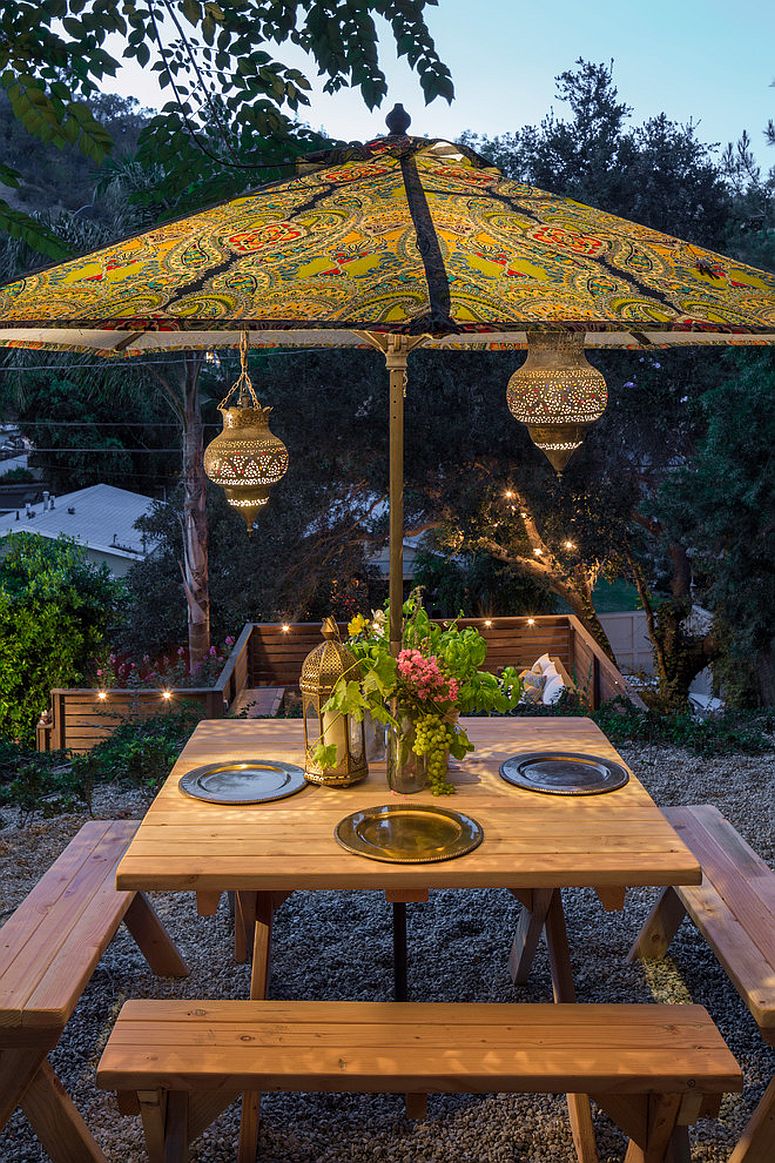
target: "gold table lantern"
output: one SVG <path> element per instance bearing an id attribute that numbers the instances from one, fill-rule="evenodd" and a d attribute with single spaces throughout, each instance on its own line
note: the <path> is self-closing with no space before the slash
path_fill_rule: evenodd
<path id="1" fill-rule="evenodd" d="M 327 617 L 322 624 L 323 641 L 308 654 L 302 666 L 300 682 L 305 740 L 305 776 L 310 782 L 337 787 L 344 787 L 364 779 L 368 773 L 365 746 L 364 724 L 347 715 L 323 709 L 338 680 L 346 675 L 349 680 L 361 677 L 357 660 L 341 642 L 337 625 L 333 617 Z M 336 765 L 327 769 L 314 760 L 315 750 L 320 742 L 327 745 L 335 744 L 337 748 Z"/>
<path id="2" fill-rule="evenodd" d="M 217 407 L 223 417 L 223 430 L 208 446 L 204 455 L 204 470 L 209 479 L 224 489 L 229 505 L 237 509 L 245 521 L 249 535 L 259 513 L 268 500 L 270 487 L 283 477 L 288 467 L 288 454 L 285 444 L 270 431 L 268 418 L 272 408 L 261 406 L 254 389 L 247 368 L 247 333 L 243 331 L 240 344 L 241 375 Z M 237 399 L 230 406 L 229 401 L 234 395 Z"/>
<path id="3" fill-rule="evenodd" d="M 515 419 L 527 425 L 531 440 L 544 454 L 558 473 L 562 473 L 571 457 L 582 442 L 588 428 L 603 415 L 607 402 L 607 388 L 602 374 L 589 363 L 584 352 L 584 333 L 529 333 L 527 359 L 509 380 L 507 392 L 508 405 Z"/>

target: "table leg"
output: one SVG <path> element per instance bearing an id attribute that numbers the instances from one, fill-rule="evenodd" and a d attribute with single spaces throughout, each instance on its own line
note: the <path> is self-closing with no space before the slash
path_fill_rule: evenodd
<path id="1" fill-rule="evenodd" d="M 272 924 L 273 918 L 273 898 L 271 893 L 238 893 L 237 898 L 238 906 L 235 921 L 235 932 L 242 918 L 250 917 L 252 921 L 252 962 L 250 992 L 251 999 L 260 1000 L 266 996 L 269 980 Z M 243 1094 L 238 1155 L 238 1163 L 254 1163 L 256 1158 L 260 1119 L 260 1092 L 246 1090 Z"/>
<path id="2" fill-rule="evenodd" d="M 393 920 L 393 950 L 394 972 L 394 1001 L 407 1001 L 408 995 L 406 906 L 405 902 L 394 902 L 392 906 Z"/>
<path id="3" fill-rule="evenodd" d="M 545 922 L 552 980 L 554 1003 L 573 1003 L 577 999 L 573 980 L 566 926 L 560 889 L 552 891 Z M 579 1163 L 597 1163 L 598 1158 L 590 1105 L 588 1096 L 584 1094 L 567 1094 L 567 1102 L 573 1139 Z"/>
<path id="4" fill-rule="evenodd" d="M 528 978 L 544 926 L 548 910 L 555 890 L 549 889 L 537 889 L 525 894 L 520 893 L 519 898 L 523 902 L 516 932 L 509 957 L 509 971 L 514 984 L 525 984 Z"/>

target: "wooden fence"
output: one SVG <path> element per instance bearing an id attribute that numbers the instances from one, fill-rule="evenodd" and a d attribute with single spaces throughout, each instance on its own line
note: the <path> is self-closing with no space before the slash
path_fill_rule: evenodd
<path id="1" fill-rule="evenodd" d="M 121 722 L 148 717 L 186 701 L 201 705 L 207 718 L 219 718 L 229 713 L 245 691 L 263 687 L 297 687 L 302 662 L 311 649 L 321 641 L 320 623 L 272 624 L 246 624 L 217 682 L 210 688 L 178 688 L 166 693 L 159 689 L 107 690 L 103 699 L 95 689 L 52 690 L 50 709 L 38 725 L 37 744 L 39 750 L 67 749 L 83 753 L 110 736 Z M 629 691 L 622 675 L 575 616 L 562 614 L 528 618 L 522 617 L 460 619 L 459 626 L 474 626 L 487 641 L 486 669 L 496 672 L 508 664 L 520 668 L 529 666 L 544 653 L 558 657 L 592 710 L 611 698 L 625 697 L 642 706 L 638 696 Z"/>

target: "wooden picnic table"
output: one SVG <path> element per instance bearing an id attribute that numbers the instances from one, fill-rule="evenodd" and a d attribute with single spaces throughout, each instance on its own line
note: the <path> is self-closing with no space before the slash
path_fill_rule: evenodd
<path id="1" fill-rule="evenodd" d="M 179 777 L 195 767 L 224 760 L 271 759 L 303 764 L 303 729 L 300 720 L 211 720 L 200 723 L 147 813 L 117 870 L 119 889 L 197 892 L 200 912 L 214 912 L 223 891 L 235 892 L 235 945 L 239 956 L 253 947 L 252 998 L 265 996 L 273 909 L 293 890 L 382 890 L 394 907 L 398 997 L 405 996 L 405 904 L 426 899 L 431 888 L 509 888 L 523 906 L 510 958 L 511 977 L 518 982 L 526 980 L 543 929 L 548 942 L 555 1002 L 573 1002 L 575 997 L 560 888 L 593 887 L 607 910 L 622 909 L 627 887 L 700 884 L 701 867 L 634 774 L 623 788 L 603 795 L 569 797 L 544 795 L 514 787 L 499 777 L 499 765 L 512 754 L 546 750 L 568 750 L 624 762 L 598 727 L 587 718 L 469 718 L 463 723 L 476 749 L 452 775 L 458 794 L 438 802 L 427 792 L 396 798 L 387 787 L 384 764 L 373 765 L 367 780 L 344 790 L 310 786 L 292 797 L 264 804 L 226 807 L 195 800 L 178 790 Z M 456 860 L 418 865 L 396 865 L 369 860 L 345 851 L 334 838 L 334 826 L 350 812 L 400 799 L 413 803 L 442 803 L 474 817 L 485 831 L 480 847 Z M 579 1159 L 596 1159 L 588 1102 L 584 1096 L 569 1096 L 571 1123 Z"/>

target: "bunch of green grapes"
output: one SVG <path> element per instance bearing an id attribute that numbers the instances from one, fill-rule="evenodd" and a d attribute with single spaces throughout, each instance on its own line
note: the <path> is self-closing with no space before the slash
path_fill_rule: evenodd
<path id="1" fill-rule="evenodd" d="M 446 777 L 447 765 L 447 754 L 454 737 L 453 728 L 438 714 L 430 713 L 422 716 L 415 725 L 415 740 L 413 746 L 414 753 L 420 757 L 426 757 L 426 764 L 430 789 L 434 796 L 453 794 L 455 789 Z"/>

